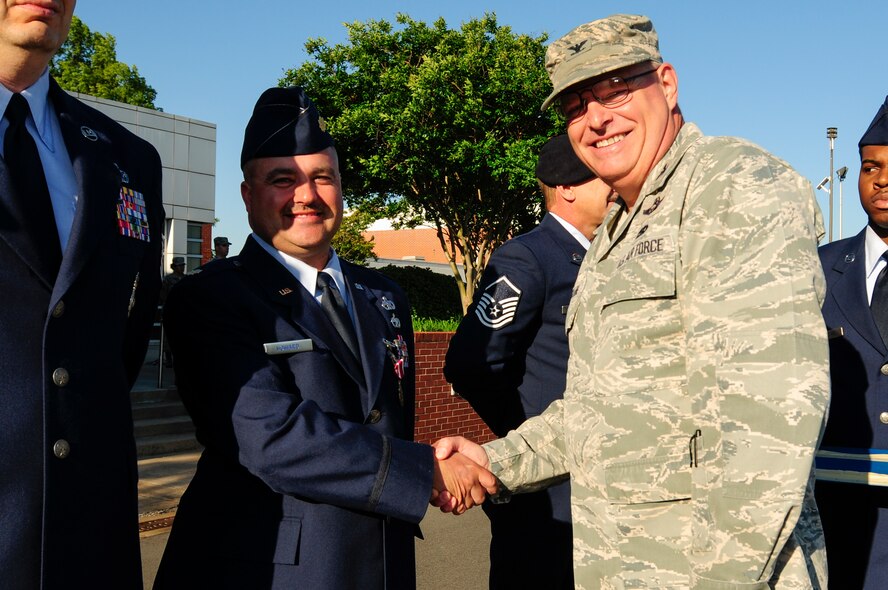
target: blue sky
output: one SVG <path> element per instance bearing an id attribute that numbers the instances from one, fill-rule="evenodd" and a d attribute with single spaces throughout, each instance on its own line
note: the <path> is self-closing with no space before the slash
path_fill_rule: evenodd
<path id="1" fill-rule="evenodd" d="M 217 124 L 216 210 L 219 220 L 213 235 L 227 235 L 238 252 L 249 232 L 239 192 L 239 156 L 244 128 L 256 99 L 265 88 L 276 85 L 284 71 L 305 61 L 304 41 L 319 36 L 333 43 L 345 41 L 345 22 L 393 18 L 398 11 L 427 22 L 442 16 L 452 28 L 490 11 L 516 32 L 557 38 L 577 25 L 618 12 L 650 15 L 658 32 L 662 56 L 677 68 L 682 113 L 708 134 L 743 136 L 788 161 L 815 185 L 829 174 L 828 126 L 838 127 L 834 167 L 849 166 L 844 188 L 844 237 L 857 233 L 865 223 L 857 195 L 859 160 L 856 144 L 888 92 L 885 64 L 884 10 L 874 2 L 772 1 L 606 1 L 448 0 L 444 2 L 417 2 L 336 0 L 321 2 L 270 0 L 200 2 L 193 0 L 153 0 L 149 2 L 122 2 L 118 0 L 80 0 L 75 12 L 92 30 L 115 35 L 119 59 L 137 67 L 158 93 L 156 104 L 165 111 Z M 834 196 L 834 239 L 838 238 L 838 182 Z M 822 209 L 827 216 L 826 192 L 817 191 Z"/>

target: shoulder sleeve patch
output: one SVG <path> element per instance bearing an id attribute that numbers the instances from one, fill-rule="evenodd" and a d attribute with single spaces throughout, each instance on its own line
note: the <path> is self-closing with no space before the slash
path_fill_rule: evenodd
<path id="1" fill-rule="evenodd" d="M 508 325 L 513 321 L 522 292 L 504 275 L 488 286 L 479 300 L 475 312 L 481 324 L 494 330 L 502 328 Z"/>

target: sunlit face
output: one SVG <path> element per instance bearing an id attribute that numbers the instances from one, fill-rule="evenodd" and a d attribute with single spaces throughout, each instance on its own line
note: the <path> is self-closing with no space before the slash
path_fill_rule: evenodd
<path id="1" fill-rule="evenodd" d="M 241 185 L 241 193 L 246 207 L 251 228 L 257 235 L 277 249 L 319 269 L 323 268 L 329 257 L 330 244 L 341 223 L 343 207 L 340 173 L 335 149 L 331 147 L 313 154 L 284 157 L 260 158 L 248 162 L 245 171 L 245 180 Z"/>
<path id="2" fill-rule="evenodd" d="M 47 57 L 55 53 L 66 39 L 77 0 L 4 0 L 0 5 L 0 52 L 16 49 L 46 53 Z"/>
<path id="3" fill-rule="evenodd" d="M 602 223 L 610 207 L 618 197 L 611 187 L 598 178 L 594 178 L 584 183 L 570 187 L 575 197 L 575 207 L 583 220 L 584 224 L 593 230 Z"/>
<path id="4" fill-rule="evenodd" d="M 626 100 L 614 106 L 605 106 L 594 100 L 590 100 L 584 114 L 568 122 L 567 133 L 579 157 L 601 178 L 621 195 L 629 205 L 633 205 L 649 173 L 670 147 L 679 130 L 672 112 L 677 105 L 677 78 L 670 64 L 661 64 L 649 74 L 638 77 L 629 82 L 630 94 Z M 628 78 L 652 69 L 654 64 L 647 62 L 623 68 L 577 85 L 567 91 L 579 92 L 607 77 L 618 76 Z"/>
<path id="5" fill-rule="evenodd" d="M 871 145 L 861 148 L 861 168 L 858 183 L 860 201 L 870 220 L 870 224 L 888 230 L 888 146 L 880 145 Z"/>

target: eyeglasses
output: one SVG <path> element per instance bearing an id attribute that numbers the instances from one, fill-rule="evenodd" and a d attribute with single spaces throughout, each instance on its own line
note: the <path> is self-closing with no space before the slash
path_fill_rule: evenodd
<path id="1" fill-rule="evenodd" d="M 585 113 L 590 100 L 594 100 L 606 107 L 614 107 L 626 101 L 630 95 L 629 81 L 654 73 L 657 69 L 653 69 L 635 75 L 626 77 L 614 76 L 599 81 L 578 91 L 566 91 L 559 96 L 558 110 L 567 121 L 573 121 Z"/>

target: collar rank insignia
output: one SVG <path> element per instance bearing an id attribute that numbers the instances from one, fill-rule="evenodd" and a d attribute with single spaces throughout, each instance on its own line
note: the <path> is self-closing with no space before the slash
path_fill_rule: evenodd
<path id="1" fill-rule="evenodd" d="M 393 315 L 390 320 L 393 327 L 397 329 L 401 328 L 401 322 L 399 318 Z"/>
<path id="2" fill-rule="evenodd" d="M 150 242 L 149 225 L 144 197 L 140 192 L 135 191 L 128 187 L 121 187 L 119 199 L 117 203 L 117 218 L 119 231 L 121 235 L 147 242 Z"/>
<path id="3" fill-rule="evenodd" d="M 475 313 L 482 325 L 495 330 L 506 326 L 513 321 L 521 295 L 521 290 L 516 287 L 506 276 L 502 276 L 486 288 L 477 305 Z"/>
<path id="4" fill-rule="evenodd" d="M 660 205 L 663 199 L 663 195 L 658 195 L 654 200 L 650 207 L 643 210 L 644 215 L 649 215 L 656 211 Z"/>
<path id="5" fill-rule="evenodd" d="M 394 302 L 382 296 L 381 307 L 388 311 L 393 311 L 397 308 Z"/>
<path id="6" fill-rule="evenodd" d="M 285 296 L 293 292 L 291 288 L 286 287 L 279 290 L 279 294 L 282 296 Z"/>
<path id="7" fill-rule="evenodd" d="M 88 140 L 94 142 L 98 141 L 98 136 L 95 131 L 90 128 L 86 126 L 81 126 L 80 130 L 83 136 Z"/>

